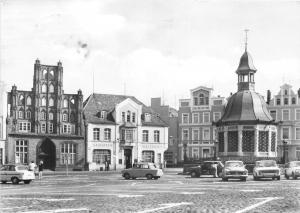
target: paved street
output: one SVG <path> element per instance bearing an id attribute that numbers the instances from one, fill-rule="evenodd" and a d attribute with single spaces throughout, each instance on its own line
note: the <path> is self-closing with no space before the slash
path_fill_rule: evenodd
<path id="1" fill-rule="evenodd" d="M 299 194 L 300 186 L 300 180 L 286 180 L 282 177 L 282 181 L 253 181 L 252 177 L 249 177 L 247 182 L 234 181 L 222 182 L 220 178 L 211 178 L 207 176 L 203 178 L 193 178 L 183 175 L 178 175 L 173 171 L 167 171 L 161 179 L 157 180 L 148 180 L 144 179 L 130 180 L 124 180 L 119 173 L 111 172 L 107 173 L 101 172 L 71 174 L 67 176 L 64 174 L 48 175 L 44 177 L 42 181 L 37 180 L 28 185 L 21 184 L 17 185 L 13 185 L 9 183 L 0 185 L 1 202 L 0 209 L 1 212 L 112 212 L 133 212 L 137 213 L 160 212 L 194 212 L 213 213 L 217 212 L 240 213 L 247 212 L 251 213 L 258 212 L 300 212 Z"/>

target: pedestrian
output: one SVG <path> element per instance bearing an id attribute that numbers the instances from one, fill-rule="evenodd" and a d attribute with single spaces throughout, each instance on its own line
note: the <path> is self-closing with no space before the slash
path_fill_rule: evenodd
<path id="1" fill-rule="evenodd" d="M 40 181 L 42 179 L 43 167 L 43 161 L 41 160 L 38 166 L 38 168 L 39 174 L 38 172 L 39 176 Z"/>
<path id="2" fill-rule="evenodd" d="M 107 159 L 105 162 L 105 170 L 108 171 L 109 171 L 109 161 Z"/>
<path id="3" fill-rule="evenodd" d="M 35 165 L 34 161 L 30 161 L 32 162 L 29 164 L 29 171 L 33 171 L 34 172 L 36 167 L 36 163 Z"/>
<path id="4" fill-rule="evenodd" d="M 217 163 L 213 163 L 212 166 L 212 171 L 215 178 L 218 177 L 217 174 Z"/>

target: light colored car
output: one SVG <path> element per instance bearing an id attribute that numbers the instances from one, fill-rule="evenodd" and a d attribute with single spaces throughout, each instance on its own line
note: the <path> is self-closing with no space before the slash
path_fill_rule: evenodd
<path id="1" fill-rule="evenodd" d="M 300 161 L 292 161 L 288 163 L 287 162 L 284 172 L 286 180 L 287 179 L 289 179 L 289 177 L 293 177 L 293 179 L 298 179 L 296 178 L 300 177 Z"/>
<path id="2" fill-rule="evenodd" d="M 270 178 L 280 180 L 280 170 L 278 166 L 274 160 L 260 160 L 262 161 L 257 161 L 255 162 L 255 166 L 253 170 L 253 178 L 254 180 L 258 180 L 262 178 Z"/>
<path id="3" fill-rule="evenodd" d="M 163 172 L 161 169 L 157 168 L 155 164 L 142 162 L 143 163 L 135 163 L 133 167 L 128 169 L 122 170 L 122 176 L 126 179 L 130 179 L 130 178 L 134 179 L 142 177 L 146 177 L 148 179 L 157 179 L 163 176 Z"/>
<path id="4" fill-rule="evenodd" d="M 224 181 L 228 181 L 228 179 L 239 179 L 243 181 L 246 181 L 248 176 L 248 171 L 245 167 L 244 163 L 241 161 L 226 161 L 224 165 L 224 167 L 222 173 L 222 180 Z"/>
<path id="5" fill-rule="evenodd" d="M 10 182 L 10 180 L 13 184 L 17 184 L 22 181 L 26 184 L 28 184 L 33 180 L 35 179 L 35 175 L 33 171 L 28 171 L 28 167 L 24 165 L 17 165 L 11 164 L 9 165 L 3 165 L 0 170 L 0 175 L 2 184 L 3 183 Z"/>

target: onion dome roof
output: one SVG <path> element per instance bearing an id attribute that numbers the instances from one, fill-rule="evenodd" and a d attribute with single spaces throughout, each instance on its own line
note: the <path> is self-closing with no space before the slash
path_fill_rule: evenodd
<path id="1" fill-rule="evenodd" d="M 253 64 L 253 61 L 251 56 L 246 50 L 242 56 L 241 56 L 239 65 L 237 70 L 236 73 L 248 73 L 250 71 L 256 72 L 257 71 Z"/>
<path id="2" fill-rule="evenodd" d="M 270 123 L 274 123 L 274 121 L 267 109 L 266 103 L 261 95 L 253 91 L 249 90 L 242 90 L 232 95 L 229 99 L 222 117 L 217 123 L 217 125 L 225 124 L 232 124 L 236 125 L 241 124 L 249 124 Z"/>

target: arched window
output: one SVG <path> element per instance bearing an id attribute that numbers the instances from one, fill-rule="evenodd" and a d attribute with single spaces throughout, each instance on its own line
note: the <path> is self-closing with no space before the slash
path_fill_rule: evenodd
<path id="1" fill-rule="evenodd" d="M 26 113 L 26 119 L 31 119 L 31 111 L 28 110 Z"/>
<path id="2" fill-rule="evenodd" d="M 131 112 L 129 111 L 127 111 L 127 122 L 130 122 L 131 120 Z"/>
<path id="3" fill-rule="evenodd" d="M 49 120 L 53 120 L 53 116 L 54 117 L 52 112 L 51 111 L 48 115 Z"/>
<path id="4" fill-rule="evenodd" d="M 31 105 L 32 104 L 32 100 L 30 96 L 28 96 L 26 102 L 27 105 Z"/>
<path id="5" fill-rule="evenodd" d="M 21 95 L 19 97 L 19 105 L 23 105 L 24 103 L 24 97 L 25 96 Z"/>
<path id="6" fill-rule="evenodd" d="M 42 93 L 46 93 L 47 92 L 47 88 L 46 84 L 43 84 L 42 87 Z"/>
<path id="7" fill-rule="evenodd" d="M 70 115 L 70 122 L 75 122 L 75 113 L 73 111 Z"/>
<path id="8" fill-rule="evenodd" d="M 66 122 L 67 120 L 68 122 L 68 114 L 67 113 L 63 113 L 62 117 L 63 115 L 62 120 Z"/>
<path id="9" fill-rule="evenodd" d="M 69 100 L 65 99 L 63 101 L 63 107 L 67 108 L 68 106 L 68 101 Z"/>
<path id="10" fill-rule="evenodd" d="M 49 93 L 54 93 L 54 88 L 53 84 L 50 84 L 49 87 Z"/>
<path id="11" fill-rule="evenodd" d="M 41 106 L 46 106 L 46 98 L 44 96 L 41 100 Z"/>
<path id="12" fill-rule="evenodd" d="M 18 111 L 18 117 L 19 119 L 23 119 L 24 117 L 24 113 L 22 109 Z"/>
<path id="13" fill-rule="evenodd" d="M 46 79 L 47 75 L 47 70 L 45 70 L 47 69 L 43 70 L 43 78 Z"/>
<path id="14" fill-rule="evenodd" d="M 49 100 L 49 106 L 54 106 L 54 100 L 55 99 L 51 98 Z"/>
<path id="15" fill-rule="evenodd" d="M 49 77 L 53 78 L 54 77 L 54 73 L 52 69 L 49 73 Z"/>
<path id="16" fill-rule="evenodd" d="M 47 112 L 43 111 L 41 113 L 41 120 L 46 120 L 46 113 Z"/>

